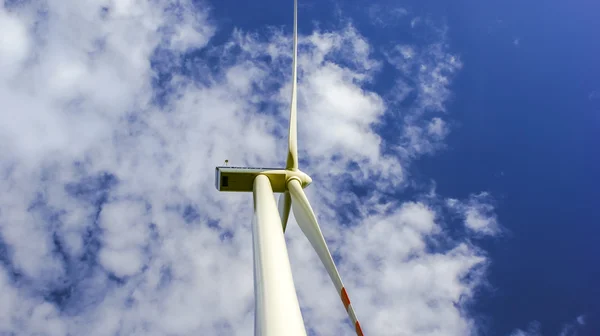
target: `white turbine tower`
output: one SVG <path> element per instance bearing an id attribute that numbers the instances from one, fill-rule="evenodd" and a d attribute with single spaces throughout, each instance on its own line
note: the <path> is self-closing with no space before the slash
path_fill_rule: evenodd
<path id="1" fill-rule="evenodd" d="M 288 143 L 288 151 L 285 169 L 236 167 L 222 166 L 216 168 L 216 186 L 219 191 L 244 192 L 253 192 L 254 214 L 252 227 L 253 239 L 255 305 L 255 335 L 260 336 L 305 336 L 306 332 L 296 293 L 284 237 L 284 233 L 291 208 L 300 227 L 324 265 L 337 291 L 358 335 L 363 336 L 361 328 L 342 281 L 318 224 L 317 219 L 303 190 L 313 181 L 308 175 L 299 170 L 297 147 L 297 1 L 294 0 L 293 62 L 292 67 L 292 86 Z M 274 192 L 282 193 L 277 207 L 274 196 Z"/>

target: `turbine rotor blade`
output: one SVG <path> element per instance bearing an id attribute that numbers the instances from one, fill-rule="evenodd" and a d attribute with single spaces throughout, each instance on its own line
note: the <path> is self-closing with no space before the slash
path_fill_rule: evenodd
<path id="1" fill-rule="evenodd" d="M 292 208 L 296 219 L 301 229 L 317 253 L 321 261 L 325 267 L 337 291 L 355 328 L 357 335 L 363 336 L 361 328 L 347 293 L 324 238 L 319 226 L 313 210 L 298 180 L 293 179 L 288 182 L 288 189 L 292 199 Z"/>
<path id="2" fill-rule="evenodd" d="M 285 192 L 281 194 L 279 198 L 278 205 L 279 214 L 281 219 L 283 231 L 285 232 L 290 212 L 292 201 L 290 194 L 287 190 Z"/>
<path id="3" fill-rule="evenodd" d="M 292 87 L 290 111 L 289 131 L 288 138 L 288 153 L 286 163 L 286 169 L 290 169 L 294 170 L 298 168 L 297 141 L 297 50 L 298 46 L 297 17 L 297 0 L 294 0 L 294 16 L 293 39 L 293 51 L 292 74 Z"/>

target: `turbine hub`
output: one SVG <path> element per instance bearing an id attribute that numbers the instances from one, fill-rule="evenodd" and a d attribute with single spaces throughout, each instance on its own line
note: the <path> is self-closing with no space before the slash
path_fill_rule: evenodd
<path id="1" fill-rule="evenodd" d="M 286 185 L 290 180 L 294 179 L 300 182 L 302 188 L 305 188 L 312 183 L 312 178 L 307 174 L 297 169 L 295 170 L 286 170 L 287 176 Z"/>
<path id="2" fill-rule="evenodd" d="M 304 176 L 304 181 L 302 181 L 303 183 L 302 182 L 303 187 L 306 187 L 312 183 L 312 179 L 308 174 L 304 173 L 303 172 Z"/>

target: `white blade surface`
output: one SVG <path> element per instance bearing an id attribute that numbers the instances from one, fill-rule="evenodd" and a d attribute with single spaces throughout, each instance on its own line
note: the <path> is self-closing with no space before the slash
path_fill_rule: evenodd
<path id="1" fill-rule="evenodd" d="M 341 278 L 333 260 L 319 226 L 315 215 L 303 190 L 299 181 L 293 179 L 288 182 L 288 189 L 292 199 L 292 206 L 295 217 L 301 229 L 315 250 L 326 269 L 340 297 L 355 328 L 357 335 L 363 336 L 361 328 L 342 282 Z"/>
<path id="2" fill-rule="evenodd" d="M 297 141 L 297 46 L 298 42 L 297 33 L 297 0 L 294 0 L 294 16 L 293 39 L 293 52 L 292 75 L 292 89 L 290 111 L 290 118 L 288 140 L 288 153 L 286 163 L 286 169 L 290 169 L 294 170 L 298 168 Z"/>
<path id="3" fill-rule="evenodd" d="M 279 198 L 278 205 L 279 214 L 281 219 L 283 230 L 285 232 L 291 208 L 291 204 L 292 202 L 291 197 L 288 191 L 287 191 L 283 193 L 282 193 Z"/>

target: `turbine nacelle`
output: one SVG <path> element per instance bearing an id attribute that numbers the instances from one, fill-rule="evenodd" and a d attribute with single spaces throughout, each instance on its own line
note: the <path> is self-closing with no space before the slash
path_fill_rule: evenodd
<path id="1" fill-rule="evenodd" d="M 216 167 L 215 182 L 217 190 L 221 191 L 238 192 L 253 192 L 253 187 L 254 179 L 259 175 L 264 175 L 268 177 L 272 186 L 273 192 L 283 193 L 288 190 L 288 184 L 290 180 L 297 180 L 303 189 L 312 183 L 312 178 L 307 174 L 298 169 L 263 168 L 255 167 L 242 167 L 220 166 Z"/>

